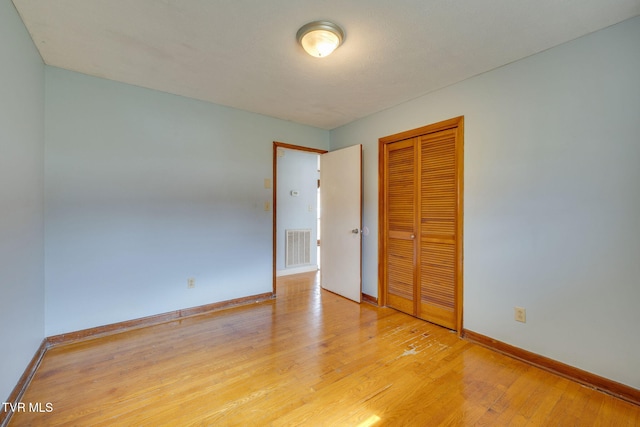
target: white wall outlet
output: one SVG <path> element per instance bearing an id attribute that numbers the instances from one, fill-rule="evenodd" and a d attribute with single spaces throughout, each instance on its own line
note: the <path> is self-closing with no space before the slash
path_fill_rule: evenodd
<path id="1" fill-rule="evenodd" d="M 519 322 L 526 323 L 526 309 L 522 307 L 516 307 L 518 306 L 514 307 L 514 319 Z"/>
<path id="2" fill-rule="evenodd" d="M 188 278 L 187 282 L 187 286 L 190 290 L 191 289 L 195 288 L 195 278 Z"/>

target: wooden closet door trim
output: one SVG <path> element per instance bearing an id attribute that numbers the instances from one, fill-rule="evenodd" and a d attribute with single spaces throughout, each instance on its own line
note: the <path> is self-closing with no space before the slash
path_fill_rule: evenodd
<path id="1" fill-rule="evenodd" d="M 387 305 L 386 296 L 386 279 L 387 272 L 385 260 L 387 256 L 386 244 L 387 232 L 385 225 L 386 221 L 386 215 L 385 210 L 386 206 L 384 186 L 385 186 L 385 176 L 386 160 L 385 143 L 379 138 L 378 149 L 378 279 L 378 305 L 383 307 Z"/>
<path id="2" fill-rule="evenodd" d="M 457 118 L 456 153 L 456 171 L 457 193 L 456 232 L 457 237 L 456 254 L 456 273 L 457 295 L 456 302 L 457 322 L 456 329 L 459 337 L 463 335 L 463 314 L 464 288 L 463 284 L 464 278 L 463 272 L 464 248 L 464 236 L 463 232 L 464 226 L 463 222 L 464 216 L 464 141 L 464 117 L 462 116 Z"/>
<path id="3" fill-rule="evenodd" d="M 379 230 L 378 237 L 378 302 L 381 307 L 387 305 L 386 298 L 386 285 L 385 280 L 387 272 L 384 261 L 387 257 L 385 244 L 387 236 L 385 228 L 386 220 L 385 216 L 386 202 L 384 195 L 385 171 L 385 145 L 392 143 L 447 129 L 457 128 L 456 139 L 456 170 L 457 194 L 456 231 L 457 238 L 456 253 L 456 330 L 460 336 L 463 329 L 463 244 L 464 240 L 463 227 L 464 210 L 463 206 L 464 184 L 464 115 L 447 120 L 380 138 L 378 146 L 379 150 L 378 211 L 378 226 Z"/>
<path id="4" fill-rule="evenodd" d="M 424 126 L 419 128 L 406 131 L 380 138 L 379 139 L 379 145 L 383 146 L 386 144 L 400 141 L 406 139 L 414 138 L 420 136 L 448 129 L 456 128 L 460 129 L 463 122 L 464 116 L 460 116 L 455 118 L 450 119 L 430 125 Z"/>

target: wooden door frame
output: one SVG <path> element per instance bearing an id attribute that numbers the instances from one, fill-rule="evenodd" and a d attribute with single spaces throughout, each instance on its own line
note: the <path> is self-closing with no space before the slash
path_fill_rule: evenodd
<path id="1" fill-rule="evenodd" d="M 273 154 L 272 199 L 272 281 L 272 292 L 275 297 L 276 293 L 276 267 L 277 245 L 277 175 L 277 170 L 278 148 L 288 149 L 314 153 L 319 155 L 327 153 L 328 150 L 317 149 L 275 141 L 273 141 Z"/>
<path id="2" fill-rule="evenodd" d="M 463 326 L 463 226 L 464 166 L 464 115 L 418 128 L 379 138 L 378 151 L 379 156 L 378 175 L 378 295 L 378 303 L 381 307 L 386 305 L 386 293 L 387 289 L 385 260 L 387 256 L 386 239 L 386 200 L 384 191 L 385 175 L 385 146 L 395 142 L 445 130 L 457 128 L 456 141 L 456 167 L 457 197 L 456 230 L 457 241 L 456 250 L 456 330 L 459 336 L 462 334 Z"/>

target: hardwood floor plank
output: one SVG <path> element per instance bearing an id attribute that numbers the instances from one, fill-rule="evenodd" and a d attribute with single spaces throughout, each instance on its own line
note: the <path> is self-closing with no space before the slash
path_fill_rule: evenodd
<path id="1" fill-rule="evenodd" d="M 9 426 L 104 426 L 123 425 L 166 426 L 214 425 L 218 426 L 247 425 L 289 426 L 294 425 L 360 426 L 403 425 L 582 425 L 634 426 L 640 424 L 640 408 L 459 338 L 450 331 L 391 309 L 356 303 L 319 289 L 314 273 L 280 278 L 276 299 L 191 317 L 77 343 L 51 348 L 45 355 L 22 399 L 24 403 L 51 403 L 53 412 L 16 412 Z"/>

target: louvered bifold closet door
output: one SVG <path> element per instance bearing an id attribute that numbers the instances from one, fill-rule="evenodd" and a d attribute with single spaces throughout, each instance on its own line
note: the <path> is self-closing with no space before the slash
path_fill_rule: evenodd
<path id="1" fill-rule="evenodd" d="M 417 218 L 416 157 L 417 138 L 386 145 L 385 183 L 386 207 L 387 253 L 386 258 L 387 305 L 407 313 L 414 315 L 416 308 L 416 241 L 415 237 Z"/>
<path id="2" fill-rule="evenodd" d="M 456 155 L 456 128 L 425 135 L 420 138 L 420 185 L 419 200 L 420 212 L 419 271 L 419 292 L 418 317 L 452 329 L 456 329 L 456 250 L 457 238 L 456 234 L 457 206 Z"/>

